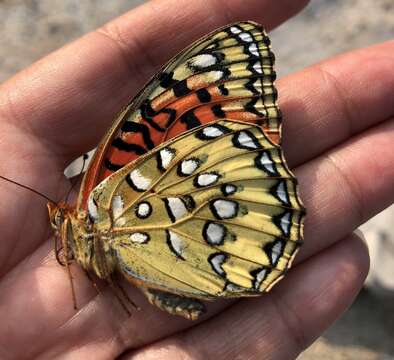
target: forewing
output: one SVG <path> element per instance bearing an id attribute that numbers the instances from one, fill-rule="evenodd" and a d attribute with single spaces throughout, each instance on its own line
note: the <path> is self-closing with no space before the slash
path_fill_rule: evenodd
<path id="1" fill-rule="evenodd" d="M 119 270 L 133 281 L 142 281 L 145 286 L 156 287 L 180 294 L 204 298 L 222 296 L 226 297 L 258 294 L 269 289 L 287 270 L 303 238 L 303 220 L 304 210 L 297 193 L 296 180 L 285 164 L 281 148 L 267 137 L 259 126 L 230 120 L 221 120 L 190 131 L 158 147 L 151 152 L 113 174 L 94 189 L 89 200 L 91 216 L 97 229 L 111 234 L 111 245 L 119 261 Z"/>
<path id="2" fill-rule="evenodd" d="M 276 103 L 276 90 L 273 84 L 275 73 L 273 69 L 274 57 L 270 49 L 270 41 L 260 25 L 250 22 L 239 22 L 219 29 L 197 41 L 172 59 L 143 89 L 126 107 L 120 114 L 98 148 L 84 177 L 78 204 L 78 208 L 86 208 L 86 201 L 92 189 L 105 178 L 164 141 L 202 124 L 223 118 L 254 122 L 261 124 L 272 141 L 278 143 L 280 139 L 280 115 Z"/>

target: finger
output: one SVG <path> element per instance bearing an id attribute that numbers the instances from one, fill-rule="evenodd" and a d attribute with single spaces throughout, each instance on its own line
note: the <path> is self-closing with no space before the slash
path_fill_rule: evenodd
<path id="1" fill-rule="evenodd" d="M 293 359 L 316 339 L 324 330 L 340 316 L 351 303 L 361 287 L 367 274 L 369 261 L 366 246 L 354 235 L 298 266 L 270 293 L 260 298 L 241 300 L 224 312 L 204 323 L 189 330 L 128 354 L 124 359 L 203 359 L 205 354 L 209 354 L 210 358 L 219 360 L 232 358 L 263 359 Z"/>
<path id="2" fill-rule="evenodd" d="M 43 272 L 42 260 L 48 253 L 50 245 L 38 252 L 24 267 L 20 266 L 4 278 L 0 290 L 4 307 L 12 303 L 14 311 L 7 313 L 12 320 L 8 328 L 18 328 L 22 320 L 33 314 L 41 314 L 35 322 L 37 328 L 58 329 L 57 331 L 48 331 L 46 347 L 55 344 L 66 352 L 69 344 L 68 339 L 81 328 L 84 335 L 77 338 L 82 348 L 87 344 L 102 342 L 103 347 L 110 343 L 110 349 L 115 352 L 126 345 L 134 347 L 151 342 L 187 327 L 191 324 L 178 318 L 169 316 L 158 310 L 153 310 L 133 289 L 132 296 L 144 310 L 133 315 L 132 319 L 128 320 L 124 313 L 118 312 L 115 301 L 105 301 L 106 296 L 93 297 L 91 287 L 84 278 L 75 274 L 75 284 L 79 285 L 77 292 L 81 311 L 77 315 L 73 312 L 68 294 L 68 281 L 64 270 L 52 263 L 52 268 Z M 364 133 L 341 147 L 320 157 L 298 169 L 302 193 L 309 212 L 305 228 L 306 232 L 305 243 L 298 258 L 304 260 L 352 231 L 358 224 L 391 201 L 394 175 L 394 155 L 391 149 L 394 133 L 394 121 L 381 125 Z M 32 303 L 30 297 L 22 297 L 16 295 L 24 292 L 31 294 L 40 294 L 40 298 Z M 208 316 L 212 316 L 220 308 L 229 305 L 215 301 L 215 307 Z M 31 336 L 31 332 L 19 329 L 19 339 Z M 358 194 L 362 194 L 362 198 L 355 198 L 351 188 L 355 188 Z M 97 331 L 89 331 L 93 321 Z M 15 305 L 15 298 L 19 299 L 20 306 Z"/>
<path id="3" fill-rule="evenodd" d="M 394 179 L 394 153 L 390 150 L 394 137 L 394 120 L 380 125 L 353 138 L 342 146 L 302 166 L 297 171 L 300 180 L 301 192 L 308 210 L 305 227 L 305 243 L 297 260 L 304 260 L 343 237 L 365 220 L 394 200 L 392 190 Z M 135 347 L 157 339 L 189 326 L 186 322 L 174 317 L 169 317 L 158 310 L 154 311 L 146 307 L 145 311 L 135 314 L 129 322 L 125 319 L 114 322 L 107 319 L 114 304 L 103 305 L 98 298 L 90 302 L 92 296 L 86 296 L 82 302 L 82 306 L 88 303 L 87 310 L 83 312 L 84 316 L 78 318 L 87 330 L 93 320 L 100 319 L 100 329 L 110 340 L 116 333 L 118 342 L 111 342 L 112 346 L 120 348 L 122 343 Z M 37 306 L 33 313 L 46 314 L 40 318 L 50 328 L 53 321 L 65 321 L 73 315 L 71 307 L 67 307 L 63 295 L 61 299 L 55 298 L 54 303 L 64 302 L 61 314 L 55 306 L 52 312 Z M 34 294 L 34 289 L 26 289 L 26 284 L 32 284 L 32 281 L 18 279 L 13 281 L 13 286 L 22 287 Z M 41 278 L 31 266 L 28 275 L 40 283 L 46 283 L 45 278 Z M 4 294 L 4 303 L 12 303 L 11 291 L 0 287 L 0 292 Z M 84 338 L 79 340 L 89 343 L 96 342 L 95 334 L 87 331 Z M 57 286 L 67 286 L 67 279 L 63 273 L 63 278 L 59 277 L 56 282 Z M 74 322 L 62 328 L 66 333 L 72 333 Z M 58 296 L 64 294 L 66 290 L 62 289 L 57 292 Z M 57 338 L 68 339 L 62 332 Z M 121 332 L 118 327 L 113 328 L 115 323 L 122 328 Z M 147 304 L 142 299 L 137 304 Z M 146 324 L 155 324 L 147 328 Z M 133 291 L 133 299 L 137 296 Z M 18 316 L 24 316 L 21 311 Z M 81 280 L 77 278 L 76 283 Z"/>
<path id="4" fill-rule="evenodd" d="M 394 153 L 391 148 L 394 141 L 394 118 L 358 135 L 352 138 L 342 145 L 327 152 L 297 169 L 302 197 L 306 205 L 307 211 L 305 226 L 305 244 L 296 260 L 301 261 L 331 244 L 356 228 L 373 216 L 394 202 Z"/>
<path id="5" fill-rule="evenodd" d="M 57 263 L 51 250 L 53 244 L 48 241 L 39 248 L 31 257 L 27 258 L 4 277 L 0 284 L 0 291 L 3 295 L 0 302 L 0 309 L 3 325 L 0 329 L 0 348 L 9 350 L 8 358 L 50 358 L 63 357 L 69 354 L 77 356 L 72 352 L 77 352 L 79 358 L 85 358 L 94 351 L 96 358 L 114 358 L 130 346 L 137 346 L 148 343 L 161 337 L 197 324 L 175 316 L 171 316 L 148 304 L 139 290 L 126 285 L 130 298 L 141 307 L 141 311 L 133 311 L 130 318 L 122 308 L 110 288 L 99 284 L 101 292 L 98 296 L 92 285 L 79 266 L 71 266 L 77 301 L 78 311 L 73 310 L 69 281 L 66 270 Z M 223 302 L 217 301 L 210 310 L 210 316 L 224 307 Z M 35 342 L 27 341 L 33 337 L 41 339 Z M 27 344 L 22 348 L 18 345 L 22 343 Z"/>
<path id="6" fill-rule="evenodd" d="M 130 99 L 160 65 L 179 50 L 203 34 L 223 24 L 242 18 L 250 18 L 264 23 L 267 28 L 272 28 L 300 10 L 308 2 L 304 0 L 284 0 L 279 3 L 268 0 L 217 0 L 213 1 L 161 0 L 147 3 L 72 44 L 65 47 L 38 62 L 3 85 L 0 90 L 0 116 L 24 131 L 34 135 L 48 146 L 48 152 L 59 154 L 67 154 L 67 160 L 95 146 L 104 131 L 113 120 L 113 117 Z"/>
<path id="7" fill-rule="evenodd" d="M 283 1 L 284 9 L 277 11 L 279 5 L 267 0 L 250 0 L 246 2 L 240 0 L 207 2 L 202 0 L 190 2 L 186 1 L 164 0 L 149 3 L 115 20 L 99 31 L 90 34 L 38 62 L 0 87 L 0 131 L 3 135 L 0 142 L 0 152 L 7 155 L 7 162 L 0 163 L 0 173 L 57 199 L 61 199 L 68 189 L 69 185 L 62 176 L 64 166 L 74 157 L 96 145 L 104 130 L 112 120 L 114 115 L 132 96 L 152 72 L 152 68 L 163 62 L 175 52 L 197 37 L 227 22 L 226 16 L 235 20 L 239 15 L 266 22 L 269 27 L 273 27 L 301 8 L 308 1 Z M 3 246 L 0 251 L 1 269 L 0 273 L 4 273 L 38 246 L 47 230 L 42 224 L 48 220 L 41 199 L 13 185 L 1 182 L 2 199 L 10 205 L 2 209 Z M 218 7 L 213 16 L 211 6 L 215 3 Z M 156 63 L 150 66 L 148 59 L 155 59 Z M 175 20 L 172 8 L 177 8 Z M 119 38 L 113 38 L 117 28 Z M 30 205 L 21 209 L 21 203 Z M 43 209 L 38 212 L 30 210 L 36 208 Z M 218 11 L 221 6 L 227 11 Z"/>
<path id="8" fill-rule="evenodd" d="M 294 167 L 316 156 L 356 134 L 389 118 L 394 115 L 394 103 L 392 99 L 394 88 L 394 40 L 383 44 L 374 46 L 345 54 L 311 67 L 280 80 L 278 86 L 279 99 L 284 119 L 283 144 L 290 166 Z"/>

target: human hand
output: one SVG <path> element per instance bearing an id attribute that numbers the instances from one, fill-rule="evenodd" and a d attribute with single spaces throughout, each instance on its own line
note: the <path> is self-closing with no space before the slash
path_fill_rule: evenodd
<path id="1" fill-rule="evenodd" d="M 308 211 L 305 228 L 305 244 L 297 258 L 295 268 L 270 293 L 259 298 L 209 304 L 209 313 L 197 323 L 170 316 L 150 306 L 137 290 L 130 289 L 132 299 L 143 308 L 129 319 L 108 290 L 98 296 L 82 272 L 73 267 L 79 310 L 73 311 L 66 272 L 55 261 L 45 204 L 41 198 L 3 181 L 0 187 L 3 204 L 0 215 L 2 229 L 0 299 L 0 312 L 3 321 L 0 330 L 0 353 L 2 358 L 54 358 L 63 356 L 73 358 L 112 358 L 122 354 L 127 358 L 145 359 L 152 358 L 228 358 L 285 359 L 295 357 L 344 311 L 361 287 L 368 268 L 366 246 L 352 232 L 359 224 L 392 203 L 394 175 L 392 96 L 394 81 L 392 73 L 394 43 L 387 43 L 368 49 L 360 50 L 328 61 L 278 81 L 279 100 L 284 116 L 284 147 L 289 163 L 299 178 L 301 194 Z M 199 36 L 221 25 L 239 19 L 254 19 L 270 30 L 302 7 L 307 1 L 283 1 L 280 6 L 269 0 L 233 1 L 211 1 L 164 0 L 151 2 L 38 62 L 0 87 L 0 145 L 3 156 L 0 166 L 0 173 L 57 199 L 63 197 L 70 185 L 63 175 L 63 169 L 72 159 L 95 146 L 115 114 L 165 60 Z"/>

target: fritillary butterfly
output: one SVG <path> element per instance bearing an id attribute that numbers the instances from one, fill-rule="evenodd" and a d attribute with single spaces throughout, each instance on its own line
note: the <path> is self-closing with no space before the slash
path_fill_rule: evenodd
<path id="1" fill-rule="evenodd" d="M 304 208 L 298 195 L 296 179 L 287 166 L 280 146 L 281 134 L 281 116 L 276 101 L 274 58 L 268 37 L 260 25 L 252 22 L 238 22 L 212 32 L 178 54 L 153 78 L 119 115 L 100 144 L 84 176 L 76 209 L 64 204 L 48 204 L 51 225 L 61 237 L 67 260 L 73 258 L 88 272 L 115 285 L 114 274 L 119 274 L 140 288 L 152 303 L 173 314 L 195 320 L 204 310 L 203 300 L 261 295 L 280 280 L 289 267 L 303 239 Z"/>

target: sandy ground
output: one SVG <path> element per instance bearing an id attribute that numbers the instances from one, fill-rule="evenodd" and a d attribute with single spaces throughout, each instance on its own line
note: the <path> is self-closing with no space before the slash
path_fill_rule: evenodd
<path id="1" fill-rule="evenodd" d="M 394 0 L 314 0 L 304 12 L 271 33 L 279 75 L 284 75 L 330 56 L 355 48 L 394 38 Z M 368 289 L 362 292 L 347 313 L 304 353 L 299 358 L 303 360 L 316 359 L 356 359 L 360 360 L 381 359 L 394 359 L 394 342 L 392 338 L 394 331 L 394 292 L 390 291 L 394 286 L 394 279 L 387 275 L 393 273 L 394 259 L 387 257 L 387 249 L 392 248 L 391 254 L 394 254 L 394 210 L 390 209 L 363 226 L 368 241 L 372 242 L 372 254 L 374 262 L 379 262 L 379 266 L 373 264 Z M 76 38 L 136 5 L 144 0 L 84 0 L 0 0 L 0 81 L 6 79 L 22 68 L 49 52 Z M 386 261 L 381 261 L 382 251 Z"/>

